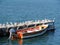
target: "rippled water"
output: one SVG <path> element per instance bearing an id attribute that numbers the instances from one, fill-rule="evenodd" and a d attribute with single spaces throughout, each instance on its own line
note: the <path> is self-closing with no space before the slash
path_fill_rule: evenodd
<path id="1" fill-rule="evenodd" d="M 55 24 L 56 30 L 53 32 L 49 32 L 45 34 L 42 36 L 37 37 L 29 39 L 19 40 L 11 40 L 13 41 L 9 40 L 8 42 L 7 38 L 3 37 L 5 38 L 0 38 L 0 45 L 21 45 L 21 43 L 24 45 L 38 45 L 36 44 L 41 45 L 60 45 L 60 19 L 59 21 L 60 17 L 60 0 L 0 0 L 0 23 L 3 23 L 1 24 L 8 22 L 22 22 L 30 20 L 35 20 L 49 18 L 47 19 L 51 19 L 55 18 Z"/>
<path id="2" fill-rule="evenodd" d="M 7 37 L 5 37 L 0 40 L 0 44 L 2 44 L 2 45 L 37 45 L 38 44 L 38 45 L 52 45 L 52 44 L 55 44 L 55 40 L 54 39 L 55 37 L 53 37 L 54 36 L 54 31 L 50 31 L 44 34 L 44 35 L 38 36 L 39 37 L 29 38 L 29 39 L 22 39 L 22 40 L 19 40 L 19 39 L 16 40 L 16 39 L 15 40 L 7 40 Z M 52 40 L 53 39 L 53 40 Z"/>

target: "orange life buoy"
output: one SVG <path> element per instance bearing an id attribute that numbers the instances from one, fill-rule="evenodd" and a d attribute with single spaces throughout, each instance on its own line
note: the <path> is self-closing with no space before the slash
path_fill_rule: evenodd
<path id="1" fill-rule="evenodd" d="M 20 37 L 22 40 L 23 36 L 22 32 L 18 32 L 17 34 L 19 39 Z"/>

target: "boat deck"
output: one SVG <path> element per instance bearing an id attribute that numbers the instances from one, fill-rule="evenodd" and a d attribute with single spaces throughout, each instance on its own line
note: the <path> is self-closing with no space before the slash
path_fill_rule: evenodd
<path id="1" fill-rule="evenodd" d="M 54 22 L 54 20 L 50 20 L 47 19 L 43 20 L 39 20 L 31 21 L 27 21 L 20 23 L 11 23 L 13 22 L 8 23 L 8 22 L 5 24 L 0 24 L 0 28 L 6 28 L 17 27 L 27 25 L 27 26 L 33 24 L 39 24 L 44 23 L 42 24 L 47 23 Z"/>

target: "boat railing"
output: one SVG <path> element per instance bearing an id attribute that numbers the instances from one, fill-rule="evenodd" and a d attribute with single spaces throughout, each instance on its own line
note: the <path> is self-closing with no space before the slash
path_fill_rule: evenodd
<path id="1" fill-rule="evenodd" d="M 27 21 L 20 23 L 16 23 L 18 22 L 14 23 L 10 22 L 11 23 L 6 22 L 6 24 L 0 24 L 0 28 L 6 27 L 4 28 L 9 27 L 21 26 L 27 25 L 27 26 L 32 24 L 36 24 L 43 23 L 54 22 L 54 20 L 50 20 L 46 19 L 44 20 L 39 20 L 31 21 Z"/>

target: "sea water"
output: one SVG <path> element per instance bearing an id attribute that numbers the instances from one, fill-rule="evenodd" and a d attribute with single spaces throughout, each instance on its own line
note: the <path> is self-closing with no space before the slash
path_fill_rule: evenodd
<path id="1" fill-rule="evenodd" d="M 0 0 L 0 23 L 2 24 L 8 22 L 14 22 L 12 23 L 17 22 L 22 22 L 30 20 L 41 20 L 46 18 L 49 19 L 54 19 L 55 17 L 55 31 L 50 31 L 45 33 L 44 35 L 32 38 L 28 39 L 19 40 L 19 39 L 12 40 L 8 40 L 8 37 L 2 37 L 4 38 L 0 37 L 0 45 L 60 45 L 60 0 Z"/>

